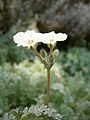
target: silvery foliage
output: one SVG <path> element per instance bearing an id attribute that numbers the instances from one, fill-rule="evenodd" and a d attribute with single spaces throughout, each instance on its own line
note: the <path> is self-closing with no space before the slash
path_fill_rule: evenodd
<path id="1" fill-rule="evenodd" d="M 14 109 L 9 112 L 11 113 L 8 113 L 4 114 L 3 119 L 1 120 L 26 120 L 30 119 L 31 120 L 31 119 L 40 120 L 45 120 L 43 119 L 47 118 L 51 120 L 61 120 L 62 116 L 56 112 L 57 111 L 53 108 L 46 108 L 48 107 L 44 105 L 38 106 L 40 105 L 32 105 L 30 108 L 26 107 L 25 107 L 23 111 L 21 111 L 18 109 Z"/>

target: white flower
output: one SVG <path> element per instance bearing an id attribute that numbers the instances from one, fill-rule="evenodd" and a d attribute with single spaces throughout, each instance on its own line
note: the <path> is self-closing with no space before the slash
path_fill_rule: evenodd
<path id="1" fill-rule="evenodd" d="M 35 45 L 36 43 L 41 42 L 41 37 L 38 36 L 41 36 L 41 33 L 35 33 L 35 32 L 33 29 L 32 31 L 28 30 L 25 32 L 20 32 L 18 33 L 13 37 L 14 41 L 17 45 L 18 46 L 28 47 L 28 48 Z"/>
<path id="2" fill-rule="evenodd" d="M 55 46 L 56 42 L 59 41 L 63 41 L 67 39 L 67 35 L 62 33 L 60 33 L 56 34 L 54 31 L 47 33 L 41 34 L 43 33 L 37 33 L 33 30 L 29 31 L 31 30 L 27 30 L 26 32 L 20 32 L 18 33 L 13 37 L 14 41 L 17 45 L 18 46 L 28 47 L 28 48 L 32 46 L 32 47 L 36 45 L 38 42 L 42 42 L 42 43 L 50 45 Z"/>
<path id="3" fill-rule="evenodd" d="M 41 41 L 45 44 L 47 44 L 52 43 L 52 39 L 53 40 L 55 36 L 55 32 L 53 31 L 48 33 L 43 34 L 43 41 Z"/>
<path id="4" fill-rule="evenodd" d="M 46 33 L 43 35 L 43 41 L 41 41 L 45 44 L 50 44 L 54 46 L 55 45 L 57 41 L 63 41 L 67 39 L 67 35 L 64 33 L 65 34 L 61 33 L 56 34 L 53 30 L 52 32 Z"/>

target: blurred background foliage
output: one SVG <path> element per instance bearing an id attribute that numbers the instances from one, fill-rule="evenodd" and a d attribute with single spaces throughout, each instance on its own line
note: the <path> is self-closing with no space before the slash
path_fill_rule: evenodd
<path id="1" fill-rule="evenodd" d="M 55 108 L 58 113 L 62 115 L 62 120 L 90 120 L 90 1 L 88 0 L 58 0 L 11 0 L 13 1 L 7 0 L 0 0 L 0 120 L 20 120 L 23 113 L 26 117 L 22 119 L 28 120 L 28 119 L 32 120 L 33 119 L 38 120 L 43 118 L 45 120 L 46 117 L 42 111 L 40 118 L 35 114 L 41 112 L 39 110 L 41 105 L 45 104 L 46 98 L 46 92 L 47 83 L 46 79 L 47 75 L 43 65 L 33 53 L 29 50 L 25 48 L 20 47 L 18 48 L 15 44 L 12 39 L 13 35 L 19 31 L 24 31 L 28 29 L 34 29 L 35 31 L 46 32 L 54 30 L 57 32 L 65 32 L 69 35 L 67 41 L 58 43 L 56 47 L 61 51 L 58 57 L 56 62 L 51 71 L 51 79 L 50 108 Z M 55 116 L 52 115 L 53 111 L 48 109 L 47 115 L 50 119 L 56 119 L 57 114 L 55 112 Z M 34 116 L 28 116 L 28 109 L 33 104 L 36 105 L 33 109 L 37 111 L 33 113 L 32 109 L 31 112 Z M 42 46 L 48 50 L 46 47 L 41 44 L 38 48 L 39 51 Z M 3 114 L 7 112 L 11 115 L 4 115 L 4 118 L 2 118 Z M 14 114 L 12 113 L 11 109 L 14 109 Z M 17 118 L 14 116 L 20 116 Z M 44 105 L 41 110 L 43 109 Z M 25 108 L 27 106 L 28 108 Z M 15 108 L 20 108 L 18 109 Z"/>

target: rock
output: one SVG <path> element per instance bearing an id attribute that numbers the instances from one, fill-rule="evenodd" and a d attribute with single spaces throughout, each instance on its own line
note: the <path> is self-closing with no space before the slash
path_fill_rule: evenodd
<path id="1" fill-rule="evenodd" d="M 64 32 L 68 34 L 69 36 L 69 38 L 77 40 L 81 38 L 83 38 L 90 34 L 90 1 L 88 0 L 48 0 L 46 3 L 46 0 L 43 0 L 43 2 L 42 4 L 42 0 L 37 0 L 37 1 L 34 6 L 34 4 L 31 6 L 33 6 L 32 8 L 34 12 L 41 13 L 39 12 L 44 13 L 43 17 L 39 18 L 37 25 L 37 26 L 41 32 L 45 32 L 55 30 L 57 32 Z M 41 6 L 39 7 L 35 8 L 36 3 L 38 5 L 38 7 L 40 3 Z M 36 0 L 32 0 L 34 1 Z"/>
<path id="2" fill-rule="evenodd" d="M 0 0 L 0 31 L 2 31 L 2 33 L 6 32 L 8 29 L 9 31 L 9 29 L 13 23 L 14 23 L 20 18 L 24 18 L 24 17 L 28 12 L 30 9 L 30 0 Z"/>
<path id="3" fill-rule="evenodd" d="M 44 10 L 48 9 L 48 8 L 50 5 L 52 1 L 53 0 L 30 0 L 31 7 L 33 11 L 33 12 L 38 13 L 44 12 Z"/>

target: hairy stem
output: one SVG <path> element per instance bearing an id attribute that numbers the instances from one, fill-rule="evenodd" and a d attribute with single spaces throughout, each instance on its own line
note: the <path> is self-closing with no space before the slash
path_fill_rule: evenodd
<path id="1" fill-rule="evenodd" d="M 50 70 L 47 69 L 47 99 L 46 104 L 48 108 L 49 103 L 50 93 Z"/>

